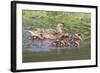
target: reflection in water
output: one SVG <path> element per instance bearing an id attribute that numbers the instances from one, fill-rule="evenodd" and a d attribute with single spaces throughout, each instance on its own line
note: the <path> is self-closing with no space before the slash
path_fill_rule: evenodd
<path id="1" fill-rule="evenodd" d="M 58 46 L 54 46 L 52 43 L 56 40 L 51 40 L 45 39 L 43 40 L 31 40 L 32 42 L 31 46 L 29 48 L 25 49 L 25 50 L 33 52 L 38 52 L 42 51 L 40 52 L 45 51 L 51 51 L 55 49 L 65 49 L 66 48 L 70 49 L 70 46 L 64 46 L 62 47 Z"/>

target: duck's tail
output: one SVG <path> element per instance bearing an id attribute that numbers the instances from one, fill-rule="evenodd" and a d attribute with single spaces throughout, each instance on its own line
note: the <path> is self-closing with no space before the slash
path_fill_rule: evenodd
<path id="1" fill-rule="evenodd" d="M 30 30 L 27 31 L 32 35 L 33 35 L 33 32 Z"/>

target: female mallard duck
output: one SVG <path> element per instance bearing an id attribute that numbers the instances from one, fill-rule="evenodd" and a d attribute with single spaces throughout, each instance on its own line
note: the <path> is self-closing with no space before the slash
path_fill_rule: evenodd
<path id="1" fill-rule="evenodd" d="M 38 37 L 40 39 L 45 39 L 43 38 L 48 39 L 56 39 L 61 37 L 64 31 L 63 28 L 64 30 L 64 23 L 58 23 L 56 28 L 54 29 L 50 28 L 48 29 L 40 28 L 42 29 L 38 28 L 37 29 L 36 31 L 29 31 L 32 35 L 34 37 Z"/>

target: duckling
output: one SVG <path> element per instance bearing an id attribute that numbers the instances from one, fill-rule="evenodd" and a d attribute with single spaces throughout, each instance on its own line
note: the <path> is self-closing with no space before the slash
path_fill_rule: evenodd
<path id="1" fill-rule="evenodd" d="M 66 44 L 67 43 L 63 40 L 59 40 L 57 39 L 54 43 L 53 41 L 53 45 L 61 47 L 64 47 Z"/>
<path id="2" fill-rule="evenodd" d="M 60 43 L 61 46 L 65 46 L 66 44 L 67 43 L 63 40 L 61 40 Z"/>
<path id="3" fill-rule="evenodd" d="M 80 45 L 79 41 L 75 41 L 76 47 L 79 47 Z"/>
<path id="4" fill-rule="evenodd" d="M 55 46 L 59 46 L 60 44 L 60 39 L 59 41 L 58 39 L 54 41 L 53 44 Z"/>
<path id="5" fill-rule="evenodd" d="M 68 40 L 69 36 L 65 34 L 61 36 L 60 39 L 63 40 Z"/>
<path id="6" fill-rule="evenodd" d="M 77 38 L 76 38 L 75 42 L 77 45 L 78 48 L 80 45 L 81 39 L 82 41 L 81 34 L 77 33 L 75 34 Z"/>

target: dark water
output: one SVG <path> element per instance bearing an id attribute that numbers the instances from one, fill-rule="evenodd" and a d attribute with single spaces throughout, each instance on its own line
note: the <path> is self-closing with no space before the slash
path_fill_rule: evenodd
<path id="1" fill-rule="evenodd" d="M 46 51 L 50 51 L 58 49 L 65 49 L 66 48 L 70 49 L 67 45 L 67 47 L 66 46 L 62 47 L 60 47 L 52 45 L 52 42 L 53 44 L 54 40 L 49 40 L 45 39 L 47 40 L 32 40 L 32 43 L 30 47 L 26 49 L 25 50 L 33 52 L 39 52 Z"/>

